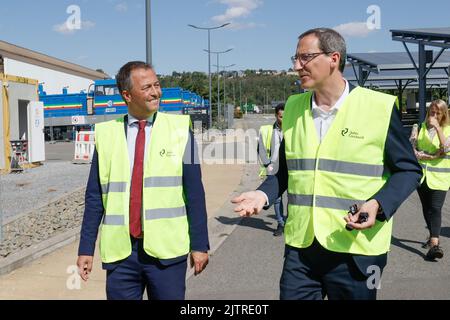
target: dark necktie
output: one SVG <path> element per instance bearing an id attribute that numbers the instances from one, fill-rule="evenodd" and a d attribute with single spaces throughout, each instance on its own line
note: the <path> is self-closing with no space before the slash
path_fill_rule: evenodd
<path id="1" fill-rule="evenodd" d="M 133 237 L 137 238 L 140 237 L 142 231 L 141 220 L 142 203 L 143 187 L 143 166 L 144 162 L 145 140 L 145 129 L 147 121 L 141 120 L 139 123 L 139 130 L 136 139 L 133 171 L 132 176 L 131 183 L 130 206 L 130 215 L 129 219 L 130 233 Z"/>

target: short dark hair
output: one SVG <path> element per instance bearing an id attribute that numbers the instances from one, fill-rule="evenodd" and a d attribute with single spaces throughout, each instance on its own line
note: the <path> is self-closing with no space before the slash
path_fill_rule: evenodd
<path id="1" fill-rule="evenodd" d="M 281 110 L 284 110 L 285 104 L 286 103 L 279 103 L 275 108 L 275 114 L 279 114 L 277 113 Z"/>
<path id="2" fill-rule="evenodd" d="M 319 42 L 319 47 L 321 51 L 326 52 L 339 52 L 341 56 L 339 65 L 339 69 L 342 73 L 345 67 L 346 61 L 346 44 L 344 38 L 336 31 L 332 29 L 326 28 L 315 28 L 307 31 L 301 34 L 298 39 L 300 40 L 307 36 L 312 34 L 318 38 Z"/>
<path id="3" fill-rule="evenodd" d="M 116 80 L 119 92 L 121 95 L 124 90 L 130 91 L 132 88 L 132 83 L 130 75 L 133 70 L 141 68 L 144 69 L 152 69 L 153 71 L 153 66 L 145 62 L 139 61 L 131 61 L 122 66 L 116 76 Z"/>

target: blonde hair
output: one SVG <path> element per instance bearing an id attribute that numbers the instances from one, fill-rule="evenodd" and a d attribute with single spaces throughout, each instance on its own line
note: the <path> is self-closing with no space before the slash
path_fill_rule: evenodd
<path id="1" fill-rule="evenodd" d="M 432 101 L 427 111 L 426 118 L 426 120 L 428 120 L 430 111 L 432 107 L 437 107 L 442 114 L 443 115 L 441 120 L 439 124 L 441 127 L 445 126 L 450 125 L 450 117 L 447 103 L 441 99 L 437 99 Z"/>

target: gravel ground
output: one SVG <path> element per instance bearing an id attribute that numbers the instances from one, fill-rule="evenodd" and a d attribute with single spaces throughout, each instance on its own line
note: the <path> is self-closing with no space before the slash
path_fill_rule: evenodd
<path id="1" fill-rule="evenodd" d="M 76 165 L 64 160 L 64 162 L 47 162 L 38 168 L 27 169 L 22 173 L 0 176 L 0 210 L 3 225 L 2 236 L 3 240 L 0 244 L 0 259 L 74 228 L 81 226 L 84 209 L 84 197 L 85 187 L 91 165 Z"/>
<path id="2" fill-rule="evenodd" d="M 27 169 L 22 173 L 0 176 L 0 212 L 4 224 L 8 223 L 16 216 L 27 213 L 38 208 L 42 207 L 55 200 L 70 194 L 86 185 L 89 173 L 90 165 L 76 165 L 69 162 L 46 162 L 40 167 L 31 169 Z"/>
<path id="3" fill-rule="evenodd" d="M 48 239 L 52 237 L 81 225 L 84 209 L 84 195 L 85 189 L 83 188 L 68 195 L 41 208 L 34 210 L 3 226 L 3 240 L 0 244 L 0 259 Z"/>

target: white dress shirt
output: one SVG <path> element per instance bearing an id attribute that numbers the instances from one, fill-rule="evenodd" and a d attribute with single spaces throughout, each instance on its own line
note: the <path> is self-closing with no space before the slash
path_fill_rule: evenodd
<path id="1" fill-rule="evenodd" d="M 349 94 L 349 86 L 348 81 L 344 79 L 346 84 L 344 90 L 342 94 L 335 104 L 333 105 L 329 111 L 326 111 L 319 106 L 317 104 L 315 100 L 315 94 L 313 94 L 312 99 L 312 114 L 314 123 L 316 128 L 317 136 L 320 142 L 322 142 L 332 123 L 335 118 L 337 113 L 341 107 L 346 98 Z"/>

